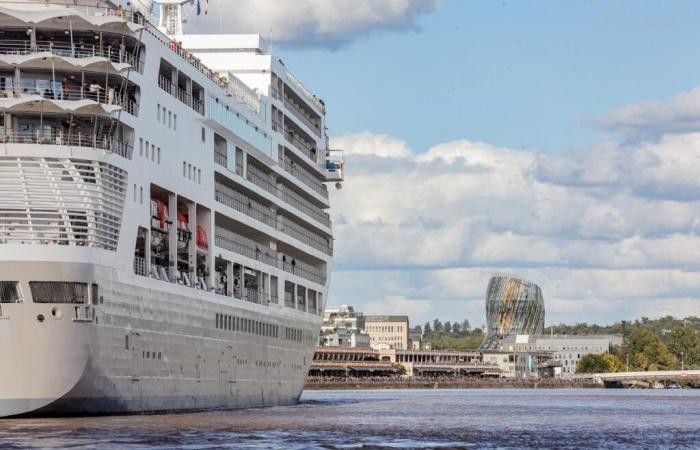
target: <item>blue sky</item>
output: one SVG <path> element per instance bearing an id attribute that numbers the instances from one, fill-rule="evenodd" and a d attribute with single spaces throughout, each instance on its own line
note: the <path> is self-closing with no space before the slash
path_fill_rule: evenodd
<path id="1" fill-rule="evenodd" d="M 367 131 L 403 137 L 415 151 L 423 151 L 436 144 L 462 138 L 515 148 L 530 148 L 550 152 L 588 148 L 602 137 L 592 122 L 596 117 L 617 106 L 646 99 L 662 99 L 696 86 L 700 67 L 696 44 L 700 38 L 700 7 L 696 2 L 604 1 L 474 2 L 447 0 L 439 4 L 434 13 L 421 18 L 415 31 L 369 33 L 339 48 L 277 48 L 287 65 L 309 86 L 327 100 L 329 127 L 334 134 Z"/>
<path id="2" fill-rule="evenodd" d="M 408 314 L 414 323 L 467 317 L 474 324 L 484 323 L 484 294 L 491 272 L 509 271 L 539 283 L 545 296 L 546 323 L 590 321 L 602 324 L 670 314 L 680 317 L 700 314 L 700 60 L 700 6 L 696 2 L 606 1 L 313 0 L 210 0 L 212 14 L 191 21 L 200 31 L 218 27 L 217 3 L 226 19 L 224 32 L 272 35 L 274 51 L 306 86 L 326 100 L 333 147 L 346 150 L 346 178 L 341 191 L 331 190 L 335 251 L 329 305 L 349 304 L 368 314 Z"/>

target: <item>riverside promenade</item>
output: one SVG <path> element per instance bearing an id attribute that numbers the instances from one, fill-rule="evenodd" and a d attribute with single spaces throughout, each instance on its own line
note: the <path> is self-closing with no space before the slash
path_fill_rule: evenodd
<path id="1" fill-rule="evenodd" d="M 591 379 L 542 379 L 538 380 L 507 378 L 455 377 L 417 377 L 308 377 L 305 386 L 305 390 L 343 390 L 366 389 L 467 389 L 482 388 L 486 389 L 509 388 L 536 389 L 543 388 L 600 388 L 604 386 Z"/>

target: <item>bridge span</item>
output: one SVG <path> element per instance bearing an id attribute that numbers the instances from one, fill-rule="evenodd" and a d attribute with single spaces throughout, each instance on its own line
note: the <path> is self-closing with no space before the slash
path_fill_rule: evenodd
<path id="1" fill-rule="evenodd" d="M 648 371 L 626 372 L 601 373 L 583 374 L 575 374 L 570 378 L 579 379 L 592 379 L 603 383 L 612 382 L 639 381 L 677 381 L 700 380 L 700 370 L 670 370 L 668 371 Z"/>

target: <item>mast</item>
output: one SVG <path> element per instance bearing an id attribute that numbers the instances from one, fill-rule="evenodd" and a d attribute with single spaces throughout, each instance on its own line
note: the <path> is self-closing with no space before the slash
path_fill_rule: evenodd
<path id="1" fill-rule="evenodd" d="M 183 5 L 194 3 L 194 0 L 154 0 L 154 6 L 159 8 L 159 13 L 158 28 L 168 36 L 183 35 L 182 23 L 183 21 L 182 9 Z"/>

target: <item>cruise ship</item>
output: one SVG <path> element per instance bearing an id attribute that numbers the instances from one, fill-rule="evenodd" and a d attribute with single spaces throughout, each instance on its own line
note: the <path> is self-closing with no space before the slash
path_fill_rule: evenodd
<path id="1" fill-rule="evenodd" d="M 191 35 L 182 33 L 183 7 L 195 8 L 191 1 L 161 0 L 123 4 L 94 0 L 0 1 L 0 417 L 183 411 L 289 405 L 299 400 L 317 339 L 328 290 L 333 251 L 333 240 L 328 189 L 342 187 L 344 152 L 328 148 L 324 102 L 304 87 L 258 35 Z"/>

